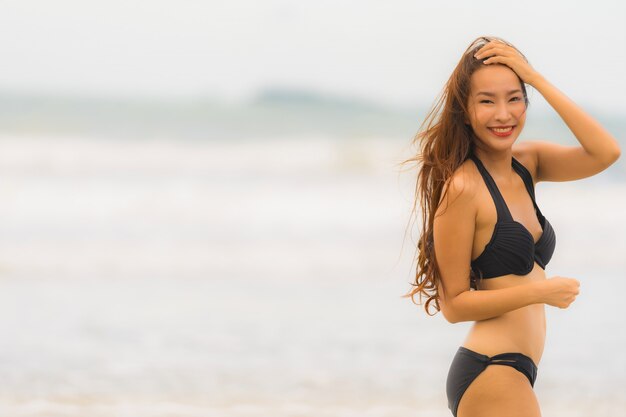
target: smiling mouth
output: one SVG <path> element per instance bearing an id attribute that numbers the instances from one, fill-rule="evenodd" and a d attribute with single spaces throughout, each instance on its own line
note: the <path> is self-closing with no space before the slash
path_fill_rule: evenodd
<path id="1" fill-rule="evenodd" d="M 512 132 L 515 126 L 509 126 L 507 127 L 489 127 L 488 129 L 498 136 L 509 136 Z"/>

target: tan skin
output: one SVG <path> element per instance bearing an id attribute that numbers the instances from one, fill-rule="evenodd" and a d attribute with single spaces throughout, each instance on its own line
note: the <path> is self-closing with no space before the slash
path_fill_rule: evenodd
<path id="1" fill-rule="evenodd" d="M 477 137 L 476 154 L 494 179 L 515 221 L 520 223 L 538 240 L 543 232 L 522 178 L 512 168 L 510 158 L 514 157 L 528 169 L 535 183 L 542 181 L 568 181 L 588 177 L 604 170 L 620 156 L 620 150 L 615 139 L 586 113 L 542 77 L 512 48 L 498 42 L 490 42 L 480 50 L 477 58 L 492 56 L 483 67 L 472 75 L 466 122 L 471 125 Z M 538 365 L 543 352 L 546 333 L 545 305 L 566 309 L 579 293 L 579 281 L 573 278 L 557 276 L 547 277 L 545 272 L 536 262 L 530 273 L 520 276 L 511 274 L 478 282 L 478 291 L 470 291 L 469 263 L 479 256 L 490 239 L 497 219 L 495 205 L 483 179 L 473 161 L 467 160 L 459 167 L 447 184 L 449 198 L 441 200 L 434 222 L 435 251 L 442 278 L 440 293 L 441 312 L 450 322 L 475 321 L 463 344 L 467 348 L 490 356 L 505 352 L 518 352 L 527 355 Z M 487 367 L 470 385 L 459 403 L 458 417 L 499 417 L 506 416 L 541 417 L 539 405 L 527 378 L 513 367 L 492 365 Z M 560 115 L 582 145 L 570 147 L 541 141 L 530 141 L 514 144 L 525 123 L 526 110 L 517 75 L 526 83 L 537 89 Z M 498 137 L 490 128 L 514 125 L 513 132 L 509 137 Z"/>

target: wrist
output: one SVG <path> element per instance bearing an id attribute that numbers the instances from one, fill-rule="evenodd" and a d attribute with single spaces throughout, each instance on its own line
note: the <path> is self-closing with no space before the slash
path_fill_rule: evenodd
<path id="1" fill-rule="evenodd" d="M 529 283 L 529 291 L 532 304 L 544 303 L 544 293 L 545 285 L 544 285 L 546 281 L 542 280 L 543 281 L 533 281 Z"/>
<path id="2" fill-rule="evenodd" d="M 536 72 L 534 72 L 527 80 L 527 84 L 531 86 L 537 90 L 540 90 L 547 82 L 547 81 L 540 73 Z"/>

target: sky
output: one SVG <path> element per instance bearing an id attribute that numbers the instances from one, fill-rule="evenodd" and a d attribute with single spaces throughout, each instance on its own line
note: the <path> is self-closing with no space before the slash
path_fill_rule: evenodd
<path id="1" fill-rule="evenodd" d="M 287 1 L 283 0 L 176 1 L 96 0 L 18 0 L 0 2 L 0 48 L 3 58 L 0 70 L 0 91 L 147 97 L 209 96 L 234 101 L 247 99 L 267 88 L 292 88 L 363 99 L 394 105 L 431 104 L 467 46 L 479 35 L 497 35 L 516 45 L 540 73 L 574 100 L 599 111 L 615 114 L 625 114 L 624 99 L 626 92 L 626 2 L 601 0 L 576 4 L 564 1 L 497 1 L 485 0 L 445 2 L 346 0 Z"/>

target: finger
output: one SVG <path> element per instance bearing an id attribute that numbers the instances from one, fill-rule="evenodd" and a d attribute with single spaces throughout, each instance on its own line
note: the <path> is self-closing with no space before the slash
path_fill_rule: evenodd
<path id="1" fill-rule="evenodd" d="M 488 51 L 492 48 L 492 45 L 486 44 L 479 48 L 475 54 L 475 56 L 486 53 Z"/>
<path id="2" fill-rule="evenodd" d="M 500 56 L 499 55 L 495 55 L 488 58 L 483 61 L 484 64 L 488 64 L 501 63 L 507 65 L 507 62 L 510 62 L 508 57 Z"/>
<path id="3" fill-rule="evenodd" d="M 507 48 L 500 46 L 494 46 L 492 47 L 487 49 L 481 50 L 475 54 L 475 57 L 479 59 L 486 56 L 500 55 L 505 56 L 512 56 L 512 51 L 508 48 Z"/>
<path id="4" fill-rule="evenodd" d="M 501 46 L 505 46 L 507 45 L 503 43 L 495 40 L 493 41 L 491 41 L 483 45 L 479 50 L 487 50 L 496 47 Z"/>
<path id="5" fill-rule="evenodd" d="M 485 56 L 480 55 L 475 59 L 483 59 L 483 63 L 494 63 L 494 60 L 501 60 L 498 62 L 506 63 L 507 65 L 512 62 L 516 59 L 515 55 L 511 54 L 510 52 L 498 53 L 497 52 L 492 54 L 487 53 Z M 488 60 L 492 60 L 488 62 Z"/>
<path id="6" fill-rule="evenodd" d="M 475 54 L 476 59 L 481 59 L 485 57 L 488 57 L 493 56 L 498 54 L 498 50 L 492 47 L 493 48 L 486 48 L 481 50 Z"/>

